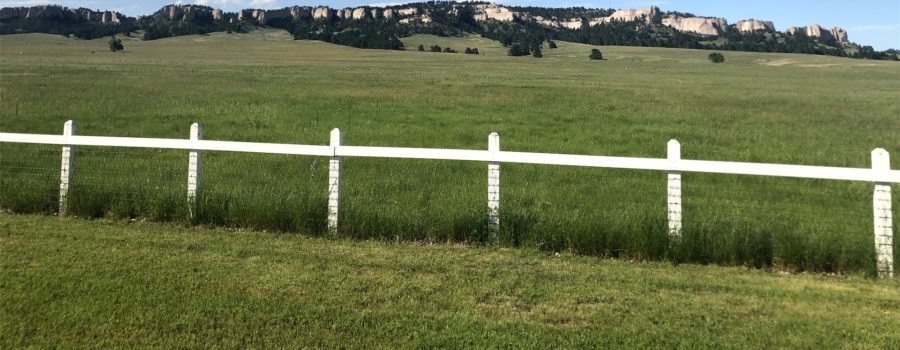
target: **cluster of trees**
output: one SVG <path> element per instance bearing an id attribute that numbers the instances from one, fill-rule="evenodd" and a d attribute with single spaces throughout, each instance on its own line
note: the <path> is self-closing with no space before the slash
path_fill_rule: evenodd
<path id="1" fill-rule="evenodd" d="M 113 52 L 120 51 L 124 50 L 124 47 L 120 39 L 116 38 L 115 34 L 109 39 L 108 43 L 109 49 Z"/>
<path id="2" fill-rule="evenodd" d="M 27 33 L 35 32 L 56 34 L 88 40 L 112 35 L 121 34 L 128 36 L 137 31 L 143 31 L 142 40 L 149 40 L 182 35 L 201 34 L 220 31 L 245 32 L 246 23 L 233 23 L 223 20 L 215 20 L 210 16 L 197 16 L 189 22 L 183 21 L 173 21 L 154 16 L 148 16 L 137 19 L 126 17 L 119 18 L 120 23 L 101 23 L 94 21 L 90 21 L 69 11 L 63 11 L 50 15 L 35 16 L 27 18 L 9 18 L 0 22 L 0 34 Z"/>
<path id="3" fill-rule="evenodd" d="M 737 51 L 762 52 L 797 53 L 823 55 L 883 60 L 899 60 L 895 50 L 889 50 L 880 52 L 875 50 L 870 46 L 860 46 L 855 50 L 848 50 L 833 38 L 810 38 L 802 31 L 792 35 L 785 34 L 781 35 L 773 33 L 766 33 L 761 31 L 746 33 L 732 28 L 719 37 L 724 43 L 708 43 L 703 47 L 709 49 Z"/>
<path id="4" fill-rule="evenodd" d="M 199 16 L 190 22 L 186 21 L 173 21 L 165 19 L 150 16 L 139 19 L 136 27 L 144 31 L 142 40 L 151 40 L 169 37 L 187 35 L 202 34 L 214 32 L 231 32 L 246 33 L 246 28 L 250 24 L 239 22 L 231 23 L 225 20 L 215 20 L 211 17 L 203 17 Z"/>
<path id="5" fill-rule="evenodd" d="M 527 13 L 533 16 L 539 16 L 545 18 L 555 18 L 559 19 L 574 18 L 588 18 L 607 17 L 612 15 L 617 10 L 612 8 L 602 9 L 593 9 L 582 7 L 554 8 L 523 6 L 509 6 L 510 9 L 514 11 Z"/>
<path id="6" fill-rule="evenodd" d="M 849 54 L 848 57 L 855 58 L 872 59 L 881 60 L 885 60 L 900 61 L 900 52 L 894 49 L 890 49 L 883 51 L 877 51 L 871 46 L 860 46 L 857 51 Z"/>
<path id="7" fill-rule="evenodd" d="M 51 17 L 38 16 L 27 18 L 11 18 L 3 20 L 0 24 L 0 35 L 4 34 L 27 33 L 43 33 L 63 35 L 67 37 L 75 37 L 88 40 L 108 36 L 115 34 L 124 33 L 128 34 L 138 29 L 134 21 L 126 18 L 117 24 L 101 24 L 88 21 L 69 11 L 64 11 Z"/>
<path id="8" fill-rule="evenodd" d="M 305 19 L 288 23 L 286 29 L 293 34 L 294 39 L 316 40 L 359 48 L 370 49 L 379 49 L 400 50 L 405 49 L 400 38 L 400 27 L 396 21 L 390 21 L 370 19 L 351 21 L 343 21 L 335 19 L 327 20 L 319 20 Z"/>
<path id="9" fill-rule="evenodd" d="M 478 32 L 481 36 L 498 41 L 504 46 L 509 48 L 508 54 L 511 56 L 521 56 L 532 55 L 536 57 L 542 57 L 541 51 L 543 43 L 550 38 L 552 32 L 548 28 L 535 23 L 521 22 L 503 22 L 489 21 L 482 24 L 482 30 Z"/>
<path id="10" fill-rule="evenodd" d="M 648 25 L 639 21 L 633 22 L 610 22 L 580 29 L 573 29 L 563 28 L 554 33 L 553 38 L 556 39 L 594 45 L 642 46 L 649 47 L 691 48 L 696 49 L 703 48 L 701 36 L 690 33 L 684 33 L 665 26 Z"/>
<path id="11" fill-rule="evenodd" d="M 449 47 L 442 48 L 438 45 L 432 45 L 429 50 L 430 52 L 441 53 L 439 52 L 448 53 L 457 53 L 456 50 Z M 474 54 L 478 56 L 479 52 L 477 48 L 472 48 L 466 47 L 464 54 Z M 420 44 L 417 48 L 417 51 L 423 52 L 426 51 L 424 45 Z"/>
<path id="12" fill-rule="evenodd" d="M 719 37 L 721 42 L 705 44 L 705 48 L 719 50 L 761 52 L 799 53 L 838 56 L 846 56 L 846 52 L 841 44 L 837 42 L 832 38 L 824 39 L 814 39 L 801 32 L 793 35 L 778 35 L 761 31 L 753 32 L 741 32 L 734 28 L 730 29 Z"/>

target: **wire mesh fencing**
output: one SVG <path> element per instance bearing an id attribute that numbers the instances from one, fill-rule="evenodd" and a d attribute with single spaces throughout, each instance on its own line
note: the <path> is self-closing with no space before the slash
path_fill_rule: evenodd
<path id="1" fill-rule="evenodd" d="M 16 212 L 59 213 L 60 147 L 52 145 L 0 143 L 0 208 Z"/>

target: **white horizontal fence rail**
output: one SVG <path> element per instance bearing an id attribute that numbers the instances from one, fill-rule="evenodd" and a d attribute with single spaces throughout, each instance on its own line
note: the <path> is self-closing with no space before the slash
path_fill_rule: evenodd
<path id="1" fill-rule="evenodd" d="M 878 276 L 893 277 L 893 236 L 891 200 L 891 183 L 900 183 L 900 171 L 890 169 L 887 151 L 878 148 L 872 152 L 872 168 L 858 168 L 682 159 L 678 140 L 669 140 L 667 158 L 645 158 L 500 151 L 500 135 L 495 133 L 489 134 L 488 150 L 350 146 L 343 145 L 340 129 L 332 129 L 329 146 L 202 140 L 202 127 L 193 123 L 189 139 L 140 138 L 132 137 L 85 136 L 75 135 L 75 122 L 70 120 L 65 126 L 63 135 L 0 133 L 0 142 L 63 145 L 60 184 L 60 213 L 64 214 L 69 187 L 75 170 L 73 146 L 98 146 L 189 150 L 188 201 L 193 205 L 200 187 L 201 151 L 220 151 L 314 156 L 329 157 L 328 208 L 328 232 L 335 235 L 338 231 L 342 157 L 365 157 L 471 161 L 488 162 L 488 200 L 490 236 L 496 242 L 500 223 L 500 163 L 515 163 L 665 171 L 668 175 L 667 205 L 670 235 L 677 240 L 682 232 L 682 214 L 681 172 L 691 172 L 871 182 L 875 185 L 873 201 L 875 240 Z"/>
<path id="2" fill-rule="evenodd" d="M 593 167 L 644 170 L 694 172 L 833 180 L 894 183 L 900 183 L 900 170 L 874 171 L 868 168 L 857 168 L 761 163 L 754 163 L 682 159 L 674 164 L 667 159 L 524 152 L 422 148 L 388 147 L 304 145 L 226 141 L 121 137 L 95 136 L 71 136 L 67 138 L 60 135 L 0 133 L 0 142 L 84 146 L 95 146 L 240 152 L 293 155 L 394 158 L 472 161 Z"/>

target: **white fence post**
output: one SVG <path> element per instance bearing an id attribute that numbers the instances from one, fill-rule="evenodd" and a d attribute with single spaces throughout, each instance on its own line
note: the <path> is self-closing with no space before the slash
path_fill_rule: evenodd
<path id="1" fill-rule="evenodd" d="M 893 227 L 891 201 L 891 184 L 886 182 L 875 182 L 873 200 L 875 245 L 877 260 L 877 273 L 879 277 L 884 278 L 893 277 Z M 873 171 L 877 173 L 886 172 L 890 171 L 889 153 L 886 150 L 879 148 L 872 151 L 871 155 Z"/>
<path id="2" fill-rule="evenodd" d="M 68 211 L 68 194 L 75 170 L 75 147 L 67 144 L 62 146 L 61 159 L 61 167 L 59 191 L 59 215 L 66 215 Z M 71 136 L 76 134 L 76 124 L 74 120 L 69 120 L 64 125 L 63 137 Z"/>
<path id="3" fill-rule="evenodd" d="M 188 177 L 187 182 L 187 196 L 191 218 L 195 217 L 196 211 L 196 201 L 197 193 L 200 189 L 201 165 L 201 151 L 194 149 L 189 151 Z M 202 125 L 198 123 L 192 123 L 190 131 L 190 141 L 198 141 L 202 139 Z"/>
<path id="4" fill-rule="evenodd" d="M 682 204 L 681 181 L 681 173 L 679 170 L 679 162 L 681 158 L 681 151 L 680 144 L 677 140 L 673 139 L 667 143 L 667 157 L 670 164 L 670 169 L 668 173 L 667 200 L 668 226 L 670 237 L 677 240 L 681 237 L 682 225 Z"/>
<path id="5" fill-rule="evenodd" d="M 500 162 L 488 162 L 488 197 L 489 219 L 488 225 L 489 233 L 489 239 L 496 244 L 499 240 L 500 210 Z M 500 137 L 498 133 L 494 132 L 489 135 L 488 152 L 500 152 Z"/>
<path id="6" fill-rule="evenodd" d="M 328 234 L 336 236 L 338 232 L 339 205 L 340 203 L 340 175 L 342 159 L 336 155 L 336 147 L 341 145 L 342 139 L 341 130 L 335 127 L 330 134 L 330 145 L 332 148 L 332 155 L 329 162 L 329 177 L 328 200 Z"/>

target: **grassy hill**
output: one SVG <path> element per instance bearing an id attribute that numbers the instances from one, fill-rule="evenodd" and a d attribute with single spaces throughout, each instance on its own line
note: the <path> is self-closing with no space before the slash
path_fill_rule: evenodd
<path id="1" fill-rule="evenodd" d="M 852 277 L 776 274 L 744 269 L 614 260 L 542 253 L 533 250 L 353 241 L 194 228 L 175 225 L 80 220 L 0 214 L 0 342 L 2 348 L 43 347 L 285 347 L 412 348 L 435 347 L 594 348 L 894 348 L 900 345 L 900 284 L 895 280 L 872 280 Z"/>
<path id="2" fill-rule="evenodd" d="M 900 63 L 804 55 L 725 52 L 726 62 L 718 66 L 707 61 L 708 51 L 630 47 L 601 47 L 607 61 L 588 61 L 589 46 L 559 42 L 560 49 L 544 49 L 544 59 L 506 57 L 501 46 L 478 37 L 447 38 L 419 35 L 403 40 L 414 51 L 416 44 L 479 48 L 483 55 L 361 50 L 310 41 L 294 41 L 282 30 L 260 30 L 247 34 L 218 33 L 147 41 L 124 39 L 125 53 L 108 53 L 105 40 L 84 41 L 39 34 L 0 36 L 0 131 L 60 134 L 64 120 L 77 119 L 80 134 L 187 138 L 190 122 L 204 122 L 207 139 L 316 144 L 326 144 L 330 128 L 344 128 L 346 145 L 366 145 L 484 149 L 489 132 L 500 132 L 505 150 L 650 157 L 664 157 L 666 140 L 680 139 L 684 158 L 867 167 L 871 149 L 881 146 L 893 154 L 892 168 L 900 168 L 900 82 Z M 512 165 L 504 166 L 502 244 L 589 255 L 772 267 L 781 269 L 870 274 L 874 266 L 871 221 L 871 184 L 695 174 L 684 174 L 685 242 L 677 249 L 670 248 L 665 233 L 665 174 L 651 172 Z M 323 158 L 209 153 L 204 160 L 204 192 L 198 219 L 189 220 L 184 203 L 185 153 L 175 151 L 81 148 L 71 210 L 76 216 L 134 218 L 315 234 L 324 232 L 326 168 Z M 364 239 L 442 242 L 481 242 L 484 238 L 485 164 L 404 160 L 347 159 L 341 235 Z M 19 212 L 55 212 L 59 158 L 57 147 L 0 145 L 0 207 Z"/>

